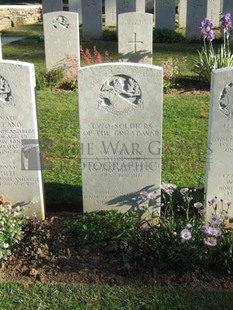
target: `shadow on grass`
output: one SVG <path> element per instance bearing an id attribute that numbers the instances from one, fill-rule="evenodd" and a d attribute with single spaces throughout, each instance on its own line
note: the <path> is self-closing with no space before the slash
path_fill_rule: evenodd
<path id="1" fill-rule="evenodd" d="M 44 183 L 45 200 L 46 206 L 46 211 L 49 212 L 75 212 L 79 213 L 83 211 L 82 200 L 82 188 L 79 186 L 63 184 L 53 183 Z"/>

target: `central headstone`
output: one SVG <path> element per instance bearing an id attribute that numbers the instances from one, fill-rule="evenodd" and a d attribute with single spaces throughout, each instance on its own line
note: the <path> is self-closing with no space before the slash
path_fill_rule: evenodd
<path id="1" fill-rule="evenodd" d="M 207 3 L 207 18 L 211 20 L 213 25 L 213 27 L 219 27 L 220 21 L 220 0 L 209 0 Z"/>
<path id="2" fill-rule="evenodd" d="M 102 0 L 82 0 L 82 20 L 83 24 L 82 31 L 83 37 L 90 38 L 95 38 L 97 39 L 102 37 Z"/>
<path id="3" fill-rule="evenodd" d="M 201 38 L 200 25 L 201 21 L 207 16 L 207 0 L 190 0 L 188 1 L 187 2 L 187 8 L 186 29 L 186 39 L 190 41 L 194 40 L 198 40 Z"/>
<path id="4" fill-rule="evenodd" d="M 118 15 L 118 50 L 120 61 L 127 62 L 143 63 L 148 64 L 152 64 L 153 48 L 153 15 L 148 13 L 131 12 L 133 13 L 126 13 Z"/>
<path id="5" fill-rule="evenodd" d="M 212 71 L 210 108 L 209 127 L 208 140 L 207 155 L 206 194 L 207 201 L 213 199 L 216 195 L 218 198 L 218 213 L 221 213 L 222 205 L 220 199 L 224 200 L 223 207 L 226 211 L 229 207 L 228 211 L 232 221 L 233 217 L 233 208 L 231 204 L 230 208 L 225 202 L 233 202 L 233 163 L 232 159 L 233 155 L 233 95 L 233 67 L 219 69 Z M 207 221 L 209 220 L 210 216 L 214 211 L 207 203 Z"/>
<path id="6" fill-rule="evenodd" d="M 175 24 L 176 4 L 176 0 L 155 0 L 155 29 L 167 29 L 174 30 L 175 28 Z"/>
<path id="7" fill-rule="evenodd" d="M 23 209 L 25 214 L 32 217 L 35 211 L 38 218 L 44 219 L 44 203 L 42 179 L 40 156 L 37 116 L 35 93 L 35 73 L 33 64 L 15 61 L 5 61 L 0 62 L 0 83 L 1 87 L 0 100 L 0 139 L 1 143 L 0 152 L 0 195 L 4 195 L 6 201 L 11 201 L 12 206 L 19 206 Z"/>
<path id="8" fill-rule="evenodd" d="M 116 26 L 116 0 L 106 0 L 105 3 L 105 26 Z"/>
<path id="9" fill-rule="evenodd" d="M 156 189 L 160 192 L 161 176 L 161 145 L 163 88 L 162 83 L 162 68 L 148 65 L 121 63 L 112 63 L 85 67 L 80 69 L 78 74 L 79 82 L 79 111 L 80 123 L 83 202 L 84 211 L 104 210 L 117 209 L 123 212 L 137 208 L 141 191 Z"/>

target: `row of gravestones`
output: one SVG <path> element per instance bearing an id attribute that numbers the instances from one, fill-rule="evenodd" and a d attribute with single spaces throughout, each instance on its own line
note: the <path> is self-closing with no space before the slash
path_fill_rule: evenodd
<path id="1" fill-rule="evenodd" d="M 162 68 L 154 66 L 141 64 L 123 63 L 109 63 L 84 67 L 78 70 L 79 86 L 79 107 L 83 202 L 83 211 L 91 211 L 103 209 L 116 209 L 123 212 L 127 210 L 137 210 L 140 206 L 140 192 L 145 191 L 159 190 L 161 181 L 162 120 L 163 102 L 163 85 Z M 37 119 L 35 91 L 35 74 L 33 64 L 5 60 L 0 63 L 0 84 L 1 88 L 0 99 L 0 139 L 1 143 L 0 154 L 0 179 L 1 193 L 16 206 L 20 205 L 26 214 L 30 216 L 36 211 L 38 218 L 45 218 L 42 176 L 41 172 L 40 153 Z M 206 197 L 218 196 L 226 201 L 233 201 L 233 174 L 231 170 L 232 164 L 233 142 L 233 126 L 232 122 L 233 112 L 233 67 L 215 70 L 212 75 L 209 126 L 206 187 Z M 233 212 L 230 208 L 229 214 L 233 218 Z M 207 212 L 208 216 L 211 211 L 208 207 Z"/>
<path id="2" fill-rule="evenodd" d="M 78 66 L 80 66 L 80 46 L 78 13 L 60 11 L 43 14 L 44 28 L 45 54 L 46 56 L 46 68 L 49 70 L 57 68 L 64 70 L 69 68 L 71 59 L 77 59 Z M 119 14 L 118 35 L 118 46 L 119 60 L 123 62 L 129 62 L 152 64 L 153 52 L 153 14 L 136 12 Z"/>
<path id="3" fill-rule="evenodd" d="M 221 13 L 230 13 L 233 15 L 233 0 L 179 0 L 179 25 L 186 28 L 186 39 L 189 40 L 200 39 L 199 23 L 206 16 L 212 20 L 214 27 L 218 27 Z M 79 22 L 82 23 L 82 29 L 84 37 L 99 38 L 102 36 L 102 0 L 69 0 L 69 10 L 79 14 Z M 123 13 L 132 12 L 145 12 L 145 0 L 105 0 L 105 25 L 110 26 L 115 26 L 118 22 L 116 17 Z M 154 16 L 156 29 L 161 29 L 165 28 L 175 30 L 176 0 L 154 0 L 155 13 Z M 50 1 L 43 0 L 43 13 L 46 13 L 54 11 L 62 11 L 62 0 Z"/>

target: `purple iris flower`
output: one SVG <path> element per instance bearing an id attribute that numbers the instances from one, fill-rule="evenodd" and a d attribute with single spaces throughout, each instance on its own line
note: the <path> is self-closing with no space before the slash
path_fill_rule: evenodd
<path id="1" fill-rule="evenodd" d="M 221 20 L 221 30 L 225 30 L 223 29 L 227 30 L 232 28 L 231 14 L 229 13 L 224 14 L 226 15 L 222 15 Z"/>
<path id="2" fill-rule="evenodd" d="M 200 23 L 201 34 L 202 33 L 204 39 L 206 39 L 210 41 L 214 40 L 215 39 L 215 35 L 213 29 L 212 30 L 213 25 L 211 21 L 212 20 L 210 20 L 206 18 Z"/>

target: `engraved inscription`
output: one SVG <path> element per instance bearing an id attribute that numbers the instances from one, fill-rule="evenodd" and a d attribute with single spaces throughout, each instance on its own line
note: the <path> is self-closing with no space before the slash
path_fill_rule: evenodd
<path id="1" fill-rule="evenodd" d="M 141 90 L 139 84 L 132 78 L 128 76 L 124 75 L 115 75 L 104 82 L 100 90 L 100 99 L 98 103 L 98 108 L 106 110 L 114 115 L 118 115 L 122 114 L 127 113 L 132 110 L 136 109 L 143 110 L 143 103 Z"/>
<path id="2" fill-rule="evenodd" d="M 10 86 L 9 84 L 4 77 L 0 76 L 0 108 L 12 106 L 16 105 L 14 103 L 14 101 L 12 95 Z"/>
<path id="3" fill-rule="evenodd" d="M 221 112 L 227 117 L 232 117 L 233 115 L 233 83 L 230 83 L 224 88 L 220 96 L 219 102 L 219 106 L 220 112 Z"/>
<path id="4" fill-rule="evenodd" d="M 61 27 L 62 28 L 66 28 L 66 30 L 69 26 L 69 22 L 68 20 L 65 16 L 59 15 L 53 19 L 52 22 L 53 28 L 57 30 L 58 29 Z"/>

